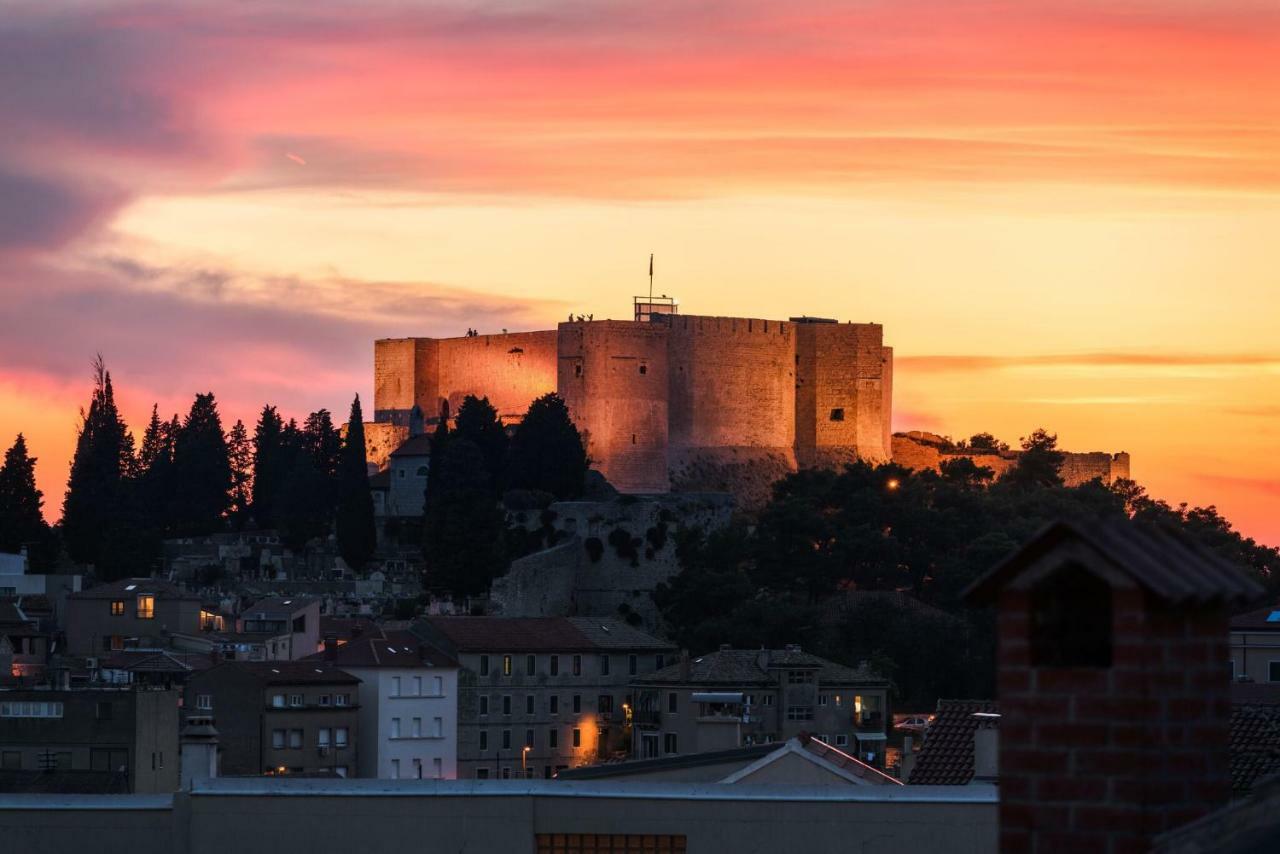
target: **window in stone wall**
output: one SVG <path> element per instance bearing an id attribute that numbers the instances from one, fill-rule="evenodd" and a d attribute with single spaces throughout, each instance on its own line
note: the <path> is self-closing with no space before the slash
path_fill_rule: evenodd
<path id="1" fill-rule="evenodd" d="M 845 413 L 843 408 L 832 408 L 830 415 L 830 421 L 845 421 Z"/>
<path id="2" fill-rule="evenodd" d="M 1110 667 L 1112 659 L 1112 591 L 1108 582 L 1075 563 L 1068 563 L 1034 585 L 1031 591 L 1030 609 L 1031 657 L 1033 667 Z"/>
<path id="3" fill-rule="evenodd" d="M 639 366 L 639 374 L 643 375 L 647 375 L 647 365 L 642 362 Z"/>

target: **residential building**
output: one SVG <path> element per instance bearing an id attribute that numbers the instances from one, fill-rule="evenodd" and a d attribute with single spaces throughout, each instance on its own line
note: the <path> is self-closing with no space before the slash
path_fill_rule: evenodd
<path id="1" fill-rule="evenodd" d="M 804 652 L 797 646 L 755 650 L 733 649 L 725 644 L 717 651 L 690 660 L 685 654 L 678 663 L 631 681 L 635 694 L 633 752 L 639 759 L 728 749 L 746 744 L 785 741 L 806 732 L 877 767 L 883 768 L 886 736 L 888 682 L 863 663 L 854 669 Z"/>
<path id="2" fill-rule="evenodd" d="M 412 630 L 420 639 L 447 652 L 460 663 L 458 705 L 458 777 L 465 778 L 552 777 L 558 770 L 625 756 L 629 748 L 632 700 L 629 684 L 633 679 L 661 668 L 675 652 L 674 646 L 618 621 L 577 618 L 432 617 L 417 620 Z"/>
<path id="3" fill-rule="evenodd" d="M 325 651 L 305 659 L 335 666 L 359 679 L 358 693 L 359 743 L 357 776 L 384 779 L 415 778 L 454 779 L 457 775 L 458 695 L 458 662 L 439 649 L 425 644 L 410 632 L 368 633 L 339 645 L 336 638 L 326 638 Z"/>
<path id="4" fill-rule="evenodd" d="M 25 550 L 21 553 L 0 553 L 0 598 L 38 595 L 47 596 L 56 601 L 69 593 L 78 592 L 82 584 L 82 576 L 77 574 L 47 574 L 31 573 Z"/>
<path id="5" fill-rule="evenodd" d="M 72 781 L 67 789 L 88 792 L 123 791 L 134 793 L 162 793 L 177 790 L 179 770 L 179 692 L 146 688 L 81 688 L 56 690 L 45 688 L 0 690 L 0 778 L 12 777 L 20 781 L 55 772 Z"/>
<path id="6" fill-rule="evenodd" d="M 178 649 L 197 652 L 217 652 L 224 660 L 247 661 L 283 661 L 296 660 L 316 653 L 320 648 L 321 601 L 317 598 L 299 596 L 295 597 L 270 597 L 259 600 L 231 619 L 226 631 L 215 629 L 219 622 L 226 626 L 228 618 L 202 605 L 201 614 L 202 631 L 195 635 L 179 634 L 173 637 L 173 645 Z"/>
<path id="7" fill-rule="evenodd" d="M 219 735 L 222 775 L 330 773 L 340 776 L 354 775 L 358 760 L 358 679 L 345 671 L 319 661 L 239 662 L 226 662 L 189 677 L 184 692 L 184 707 L 188 714 L 210 715 Z"/>
<path id="8" fill-rule="evenodd" d="M 1233 617 L 1230 621 L 1230 677 L 1234 680 L 1251 681 L 1257 683 L 1280 683 L 1280 605 L 1274 605 Z"/>
<path id="9" fill-rule="evenodd" d="M 386 499 L 386 515 L 398 517 L 419 517 L 423 512 L 428 469 L 430 462 L 430 437 L 424 433 L 412 436 L 391 453 L 389 465 L 390 478 Z"/>
<path id="10" fill-rule="evenodd" d="M 73 655 L 96 656 L 134 646 L 158 646 L 170 635 L 178 633 L 194 634 L 199 631 L 200 598 L 167 581 L 148 578 L 129 578 L 97 586 L 68 596 L 66 614 L 67 651 Z"/>
<path id="11" fill-rule="evenodd" d="M 23 598 L 9 600 L 0 600 L 0 685 L 9 680 L 17 680 L 29 684 L 44 676 L 54 634 L 51 626 L 42 626 L 40 619 L 27 613 L 23 605 Z"/>

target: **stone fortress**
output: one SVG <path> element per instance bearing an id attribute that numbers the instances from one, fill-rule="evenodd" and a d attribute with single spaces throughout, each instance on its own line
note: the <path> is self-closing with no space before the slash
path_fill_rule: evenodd
<path id="1" fill-rule="evenodd" d="M 621 493 L 731 492 L 747 507 L 764 501 L 774 480 L 801 467 L 827 467 L 859 459 L 875 464 L 892 460 L 914 468 L 936 468 L 952 451 L 931 434 L 892 434 L 893 351 L 884 344 L 882 326 L 872 323 L 842 323 L 825 318 L 794 317 L 786 321 L 679 314 L 674 299 L 636 297 L 632 321 L 571 318 L 553 330 L 436 338 L 387 339 L 375 341 L 374 422 L 365 426 L 371 462 L 383 468 L 390 453 L 415 430 L 437 422 L 442 412 L 456 413 L 465 395 L 487 396 L 506 423 L 517 423 L 533 399 L 552 391 L 560 393 L 583 436 L 593 465 Z M 1129 475 L 1128 454 L 1070 454 L 1063 471 L 1069 485 L 1101 476 L 1106 483 Z M 974 461 L 1002 473 L 1016 456 L 1015 452 Z"/>

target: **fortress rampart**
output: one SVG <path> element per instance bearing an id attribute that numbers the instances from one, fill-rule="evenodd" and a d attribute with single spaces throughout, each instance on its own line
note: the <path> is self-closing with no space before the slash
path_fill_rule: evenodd
<path id="1" fill-rule="evenodd" d="M 997 479 L 1016 464 L 1019 451 L 974 450 L 956 448 L 944 437 L 925 432 L 914 431 L 892 435 L 893 462 L 909 468 L 939 470 L 942 462 L 963 457 L 971 459 L 975 465 L 991 469 Z M 1126 452 L 1113 453 L 1101 452 L 1066 452 L 1060 473 L 1066 486 L 1078 486 L 1098 478 L 1109 485 L 1120 479 L 1130 479 L 1130 455 Z"/>
<path id="2" fill-rule="evenodd" d="M 883 346 L 881 326 L 799 318 L 788 321 L 668 314 L 650 321 L 573 321 L 559 324 L 558 330 L 446 339 L 394 339 L 375 342 L 375 421 L 406 425 L 415 405 L 431 423 L 447 400 L 453 413 L 466 395 L 488 396 L 506 422 L 517 421 L 534 398 L 558 390 L 586 440 L 588 455 L 619 491 L 637 493 L 734 488 L 764 469 L 778 476 L 801 466 L 829 465 L 857 458 L 879 463 L 891 457 L 892 350 Z"/>

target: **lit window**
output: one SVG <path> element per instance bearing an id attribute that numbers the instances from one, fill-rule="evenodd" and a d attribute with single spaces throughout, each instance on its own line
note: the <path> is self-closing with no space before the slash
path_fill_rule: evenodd
<path id="1" fill-rule="evenodd" d="M 272 707 L 277 708 L 281 708 L 285 707 L 285 696 L 282 694 L 275 694 L 272 698 Z"/>
<path id="2" fill-rule="evenodd" d="M 508 677 L 512 675 L 512 655 L 503 655 L 503 676 Z"/>
<path id="3" fill-rule="evenodd" d="M 337 727 L 334 731 L 334 743 L 338 748 L 346 747 L 348 742 L 348 727 Z"/>
<path id="4" fill-rule="evenodd" d="M 155 615 L 154 611 L 155 605 L 155 597 L 151 594 L 139 594 L 137 598 L 137 608 L 136 615 L 138 619 L 153 619 Z"/>
<path id="5" fill-rule="evenodd" d="M 123 616 L 125 609 L 125 602 L 122 600 L 113 600 L 110 604 L 110 612 L 112 616 Z"/>

